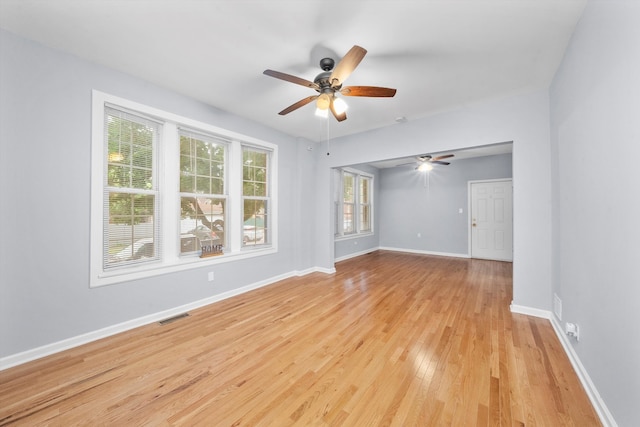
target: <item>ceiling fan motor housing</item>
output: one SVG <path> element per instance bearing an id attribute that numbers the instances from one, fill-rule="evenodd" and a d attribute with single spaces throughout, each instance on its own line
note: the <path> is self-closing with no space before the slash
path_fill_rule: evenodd
<path id="1" fill-rule="evenodd" d="M 333 93 L 341 87 L 339 86 L 332 87 L 330 80 L 331 75 L 331 71 L 326 71 L 319 74 L 315 77 L 314 81 L 319 87 L 318 93 Z"/>
<path id="2" fill-rule="evenodd" d="M 320 66 L 323 71 L 331 71 L 335 65 L 335 61 L 331 58 L 324 58 L 320 60 Z"/>

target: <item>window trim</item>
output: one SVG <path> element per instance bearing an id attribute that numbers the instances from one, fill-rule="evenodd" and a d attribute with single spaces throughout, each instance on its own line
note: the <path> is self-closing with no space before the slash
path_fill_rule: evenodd
<path id="1" fill-rule="evenodd" d="M 352 168 L 346 167 L 337 169 L 339 182 L 336 183 L 337 197 L 337 219 L 339 223 L 336 228 L 337 232 L 334 237 L 335 241 L 346 240 L 375 234 L 374 225 L 374 216 L 375 212 L 374 203 L 374 175 Z M 344 176 L 345 172 L 354 176 L 354 211 L 355 231 L 350 233 L 345 233 L 341 224 L 344 219 L 343 214 L 344 198 L 343 191 L 344 191 L 343 182 Z M 370 180 L 369 193 L 370 219 L 371 228 L 362 232 L 360 220 L 360 182 L 361 176 Z"/>
<path id="2" fill-rule="evenodd" d="M 92 90 L 91 179 L 90 236 L 90 277 L 89 284 L 91 288 L 151 277 L 163 274 L 278 253 L 277 207 L 278 175 L 278 146 L 272 143 L 175 114 L 99 91 Z M 104 122 L 105 106 L 109 105 L 162 121 L 158 165 L 158 186 L 161 195 L 160 218 L 160 236 L 162 259 L 158 262 L 118 269 L 104 270 L 102 262 L 104 238 L 103 232 L 104 210 L 104 155 L 106 142 L 104 138 Z M 228 188 L 229 224 L 225 224 L 225 232 L 229 232 L 229 247 L 223 256 L 204 258 L 196 256 L 180 256 L 179 241 L 171 237 L 179 235 L 179 187 L 179 143 L 178 130 L 181 126 L 230 139 Z M 271 244 L 248 249 L 241 247 L 241 226 L 241 183 L 233 182 L 242 179 L 242 144 L 252 145 L 271 152 L 270 190 L 271 200 Z"/>

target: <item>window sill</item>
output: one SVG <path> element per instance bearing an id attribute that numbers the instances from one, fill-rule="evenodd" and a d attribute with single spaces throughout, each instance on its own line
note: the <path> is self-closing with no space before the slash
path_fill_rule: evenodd
<path id="1" fill-rule="evenodd" d="M 277 248 L 273 247 L 266 247 L 264 248 L 244 250 L 212 257 L 202 258 L 196 255 L 190 256 L 185 256 L 164 264 L 160 262 L 144 266 L 140 266 L 119 270 L 103 272 L 96 277 L 91 278 L 90 288 L 94 288 L 136 280 L 148 278 L 170 273 L 200 268 L 258 257 L 277 253 Z"/>
<path id="2" fill-rule="evenodd" d="M 363 233 L 359 233 L 351 234 L 340 236 L 336 236 L 334 237 L 334 241 L 342 241 L 372 236 L 374 235 L 374 232 L 365 232 Z"/>

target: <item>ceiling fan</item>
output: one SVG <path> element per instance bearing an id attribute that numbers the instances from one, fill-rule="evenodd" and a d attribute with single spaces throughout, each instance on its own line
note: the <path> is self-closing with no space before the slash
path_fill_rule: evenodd
<path id="1" fill-rule="evenodd" d="M 396 89 L 372 86 L 350 86 L 342 87 L 345 81 L 359 64 L 367 53 L 364 48 L 354 45 L 334 68 L 335 62 L 332 58 L 323 58 L 320 62 L 320 66 L 323 72 L 317 75 L 312 83 L 308 80 L 284 73 L 268 69 L 263 72 L 263 74 L 286 81 L 314 89 L 318 94 L 304 98 L 279 112 L 280 115 L 285 115 L 316 100 L 317 109 L 328 114 L 326 110 L 330 110 L 334 117 L 340 122 L 346 119 L 346 104 L 341 99 L 336 97 L 336 92 L 346 96 L 375 97 L 393 97 L 396 93 Z"/>
<path id="2" fill-rule="evenodd" d="M 418 165 L 414 168 L 417 170 L 424 171 L 428 171 L 433 169 L 433 164 L 444 165 L 449 165 L 450 163 L 441 160 L 454 157 L 454 154 L 443 155 L 434 157 L 430 155 L 423 155 L 416 157 Z M 407 164 L 413 164 L 414 162 L 406 163 L 397 166 L 409 165 Z"/>

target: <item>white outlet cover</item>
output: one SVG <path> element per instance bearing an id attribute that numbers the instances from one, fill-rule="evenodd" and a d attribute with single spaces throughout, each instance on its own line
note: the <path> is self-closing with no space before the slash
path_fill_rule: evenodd
<path id="1" fill-rule="evenodd" d="M 579 341 L 579 327 L 578 325 L 573 323 L 567 322 L 565 326 L 565 331 L 567 335 L 576 339 L 576 341 Z"/>

